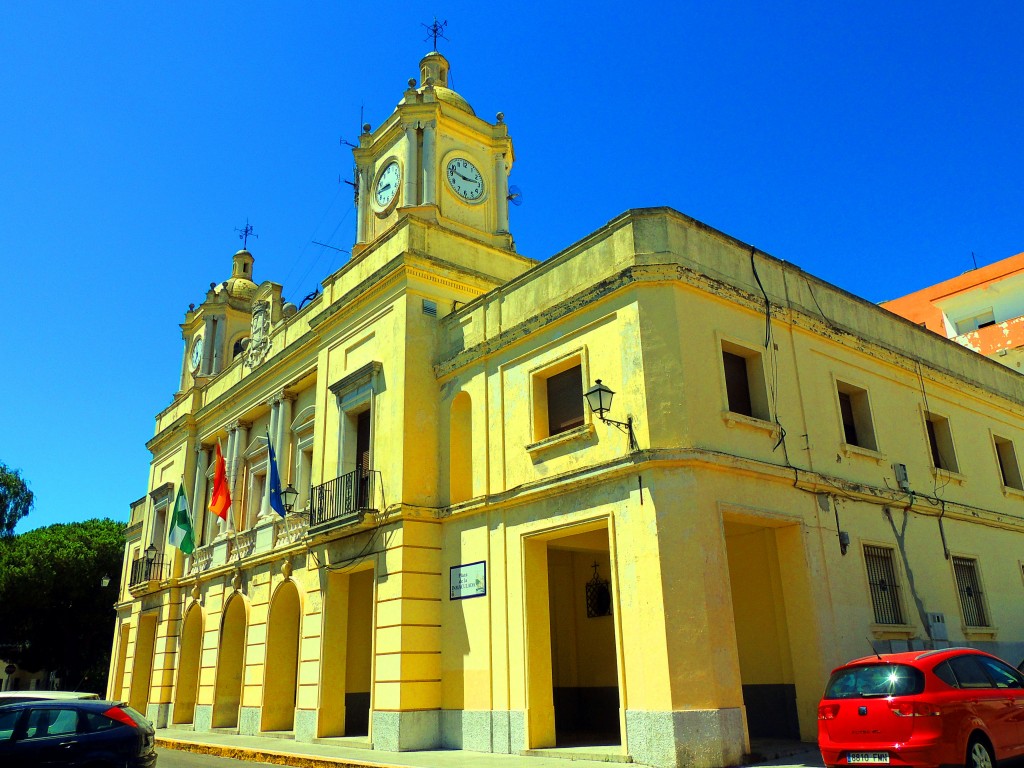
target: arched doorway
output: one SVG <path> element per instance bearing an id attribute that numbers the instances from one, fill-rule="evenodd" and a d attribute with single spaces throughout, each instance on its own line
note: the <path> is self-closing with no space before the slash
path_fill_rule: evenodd
<path id="1" fill-rule="evenodd" d="M 267 636 L 267 653 L 264 675 L 261 731 L 293 731 L 296 699 L 301 609 L 298 591 L 293 581 L 286 580 L 277 590 L 270 607 Z"/>
<path id="2" fill-rule="evenodd" d="M 218 655 L 214 705 L 212 719 L 212 727 L 234 728 L 238 726 L 239 708 L 241 699 L 247 617 L 244 598 L 235 593 L 228 601 L 221 626 L 220 647 Z"/>
<path id="3" fill-rule="evenodd" d="M 193 604 L 186 614 L 182 627 L 179 645 L 179 659 L 172 722 L 176 724 L 193 723 L 196 702 L 202 646 L 202 610 L 198 604 Z"/>

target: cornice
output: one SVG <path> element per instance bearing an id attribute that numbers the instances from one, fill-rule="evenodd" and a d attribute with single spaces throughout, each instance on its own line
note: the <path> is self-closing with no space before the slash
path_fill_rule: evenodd
<path id="1" fill-rule="evenodd" d="M 180 438 L 180 432 L 185 429 L 194 429 L 196 425 L 196 420 L 192 414 L 186 413 L 179 417 L 164 429 L 158 433 L 145 444 L 147 449 L 155 456 L 171 447 L 177 447 L 171 445 L 176 438 Z"/>

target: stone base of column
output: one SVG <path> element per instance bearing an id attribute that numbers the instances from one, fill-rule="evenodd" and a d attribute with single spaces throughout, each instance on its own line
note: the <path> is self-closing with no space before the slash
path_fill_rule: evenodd
<path id="1" fill-rule="evenodd" d="M 244 706 L 239 708 L 238 731 L 240 735 L 259 735 L 261 722 L 261 707 Z"/>
<path id="2" fill-rule="evenodd" d="M 169 717 L 170 703 L 148 703 L 146 709 L 145 716 L 152 722 L 156 728 L 166 728 L 169 721 Z"/>
<path id="3" fill-rule="evenodd" d="M 481 711 L 441 710 L 441 748 L 505 754 L 517 754 L 525 749 L 525 714 L 521 711 Z"/>
<path id="4" fill-rule="evenodd" d="M 379 711 L 371 711 L 372 735 L 374 749 L 394 752 L 431 749 L 440 747 L 440 710 L 424 710 L 407 712 Z"/>
<path id="5" fill-rule="evenodd" d="M 195 709 L 193 723 L 193 730 L 197 732 L 210 732 L 212 728 L 212 723 L 213 705 L 202 705 L 196 704 Z"/>
<path id="6" fill-rule="evenodd" d="M 629 753 L 634 762 L 662 768 L 715 768 L 719 766 L 740 765 L 747 748 L 747 740 L 743 708 L 718 709 L 665 712 L 626 710 L 626 734 Z"/>
<path id="7" fill-rule="evenodd" d="M 294 727 L 294 737 L 296 742 L 313 742 L 317 737 L 317 714 L 316 710 L 298 709 L 295 712 Z"/>

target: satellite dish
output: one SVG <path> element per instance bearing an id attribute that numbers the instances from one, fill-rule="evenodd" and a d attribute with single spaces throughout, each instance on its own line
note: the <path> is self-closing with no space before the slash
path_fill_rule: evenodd
<path id="1" fill-rule="evenodd" d="M 523 202 L 521 190 L 517 186 L 513 185 L 509 187 L 507 198 L 507 200 L 515 206 L 520 206 Z"/>

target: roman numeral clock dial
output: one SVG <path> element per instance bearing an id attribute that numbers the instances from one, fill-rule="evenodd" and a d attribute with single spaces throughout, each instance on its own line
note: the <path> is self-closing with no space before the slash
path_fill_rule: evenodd
<path id="1" fill-rule="evenodd" d="M 471 162 L 464 158 L 454 158 L 447 163 L 446 176 L 451 188 L 459 197 L 468 202 L 476 202 L 482 198 L 484 191 L 484 183 L 481 173 Z"/>

